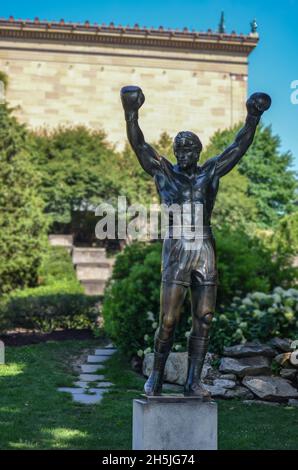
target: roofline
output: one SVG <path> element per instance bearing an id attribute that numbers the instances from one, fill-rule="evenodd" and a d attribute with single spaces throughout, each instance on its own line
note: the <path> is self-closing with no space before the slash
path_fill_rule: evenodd
<path id="1" fill-rule="evenodd" d="M 115 26 L 112 22 L 108 25 L 95 23 L 91 24 L 87 21 L 83 24 L 62 21 L 58 22 L 40 21 L 37 17 L 33 20 L 16 20 L 11 16 L 9 19 L 0 18 L 0 40 L 10 39 L 19 40 L 25 39 L 59 43 L 67 41 L 72 43 L 87 44 L 124 45 L 138 47 L 166 49 L 187 49 L 192 51 L 201 50 L 211 50 L 237 52 L 248 55 L 256 46 L 259 40 L 257 32 L 247 35 L 233 33 L 228 34 L 209 31 L 205 32 L 190 31 L 186 28 L 179 30 L 159 28 L 151 28 L 141 27 L 137 25 L 132 26 Z"/>

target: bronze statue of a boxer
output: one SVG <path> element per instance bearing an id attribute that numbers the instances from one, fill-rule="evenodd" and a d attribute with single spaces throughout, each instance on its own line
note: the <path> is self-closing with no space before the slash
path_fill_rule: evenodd
<path id="1" fill-rule="evenodd" d="M 183 237 L 179 238 L 171 237 L 171 233 L 164 239 L 162 258 L 162 277 L 160 303 L 160 322 L 155 334 L 153 370 L 145 384 L 144 390 L 147 395 L 161 395 L 165 364 L 173 344 L 175 327 L 179 321 L 180 313 L 188 288 L 190 287 L 192 312 L 192 327 L 188 340 L 188 369 L 184 392 L 186 396 L 192 395 L 205 399 L 209 399 L 209 393 L 201 384 L 201 374 L 208 347 L 210 327 L 215 310 L 217 287 L 217 276 L 215 242 L 210 225 L 210 221 L 221 177 L 231 171 L 245 153 L 253 141 L 254 135 L 262 113 L 270 107 L 271 99 L 266 93 L 255 93 L 246 101 L 247 113 L 245 125 L 238 133 L 233 143 L 219 155 L 209 159 L 201 166 L 197 165 L 203 145 L 197 135 L 188 131 L 178 133 L 174 140 L 174 153 L 177 159 L 177 164 L 173 165 L 165 158 L 157 153 L 145 140 L 138 123 L 138 109 L 143 105 L 145 98 L 141 89 L 135 86 L 127 86 L 121 89 L 121 97 L 126 119 L 128 139 L 143 169 L 154 178 L 161 202 L 167 206 L 175 204 L 203 205 L 203 227 L 201 227 L 201 243 L 198 249 L 186 249 L 186 241 Z M 195 222 L 191 216 L 191 225 Z"/>

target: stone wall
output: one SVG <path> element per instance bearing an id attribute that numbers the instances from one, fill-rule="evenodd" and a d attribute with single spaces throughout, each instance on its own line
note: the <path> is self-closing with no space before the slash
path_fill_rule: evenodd
<path id="1" fill-rule="evenodd" d="M 146 96 L 146 102 L 140 113 L 141 124 L 148 141 L 156 140 L 164 130 L 173 136 L 180 130 L 191 130 L 199 134 L 204 145 L 217 129 L 222 129 L 243 119 L 245 115 L 245 102 L 247 91 L 247 51 L 231 51 L 219 47 L 212 50 L 182 48 L 150 47 L 140 47 L 133 45 L 105 45 L 98 43 L 86 44 L 82 42 L 39 40 L 34 38 L 34 34 L 27 38 L 25 34 L 22 38 L 7 38 L 0 34 L 0 69 L 9 76 L 9 86 L 6 93 L 6 98 L 11 105 L 19 107 L 16 113 L 21 120 L 34 128 L 74 124 L 84 124 L 92 128 L 105 130 L 109 140 L 120 147 L 126 141 L 124 120 L 118 92 L 123 85 L 132 84 L 141 86 Z"/>

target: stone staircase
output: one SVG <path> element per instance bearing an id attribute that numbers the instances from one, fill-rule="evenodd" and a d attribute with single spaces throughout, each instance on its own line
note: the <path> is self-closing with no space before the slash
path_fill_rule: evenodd
<path id="1" fill-rule="evenodd" d="M 77 278 L 83 286 L 86 295 L 103 295 L 105 286 L 112 273 L 112 270 L 114 259 L 107 258 L 105 248 L 73 247 L 72 254 L 72 260 L 76 270 Z"/>

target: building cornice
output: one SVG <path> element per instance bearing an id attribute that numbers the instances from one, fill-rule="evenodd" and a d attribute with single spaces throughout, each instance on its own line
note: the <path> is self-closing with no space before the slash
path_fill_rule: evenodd
<path id="1" fill-rule="evenodd" d="M 186 27 L 182 30 L 165 29 L 161 27 L 157 29 L 134 26 L 116 26 L 112 23 L 108 25 L 102 24 L 79 23 L 53 22 L 34 20 L 16 20 L 11 17 L 7 19 L 0 19 L 0 40 L 29 41 L 41 41 L 47 43 L 76 43 L 80 45 L 98 45 L 136 47 L 152 49 L 159 49 L 188 50 L 192 52 L 205 50 L 242 53 L 248 56 L 258 43 L 258 35 L 254 33 L 247 35 L 233 33 L 229 34 L 222 34 L 210 31 L 204 32 L 189 31 Z"/>

